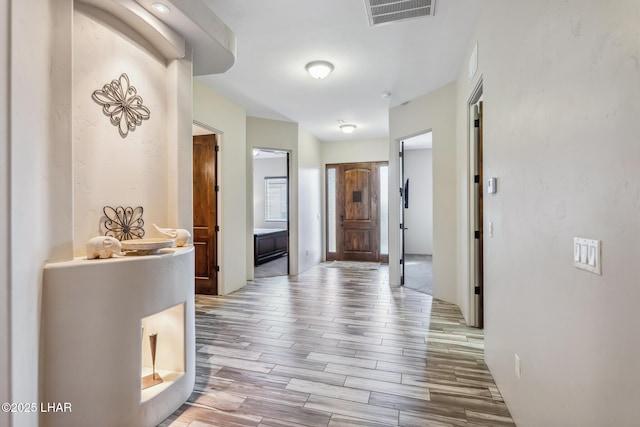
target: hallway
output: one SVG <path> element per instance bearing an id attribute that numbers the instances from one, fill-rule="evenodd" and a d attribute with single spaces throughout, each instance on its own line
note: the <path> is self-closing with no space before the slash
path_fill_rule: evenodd
<path id="1" fill-rule="evenodd" d="M 298 276 L 258 279 L 231 295 L 220 297 L 196 296 L 197 366 L 195 391 L 182 407 L 160 425 L 166 427 L 252 426 L 465 426 L 491 426 L 514 425 L 500 394 L 483 360 L 483 335 L 481 330 L 466 327 L 457 307 L 412 290 L 388 286 L 388 266 L 370 270 L 329 267 L 321 264 Z"/>

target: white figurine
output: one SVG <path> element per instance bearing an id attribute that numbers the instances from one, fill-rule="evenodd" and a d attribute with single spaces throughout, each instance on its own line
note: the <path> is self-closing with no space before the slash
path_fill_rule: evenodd
<path id="1" fill-rule="evenodd" d="M 154 222 L 153 226 L 162 234 L 170 238 L 175 240 L 177 247 L 182 247 L 189 243 L 189 240 L 192 234 L 188 230 L 184 229 L 160 228 Z"/>
<path id="2" fill-rule="evenodd" d="M 98 236 L 92 238 L 87 242 L 86 249 L 87 259 L 93 259 L 97 258 L 104 259 L 112 257 L 114 255 L 121 255 L 121 244 L 116 238 L 108 236 Z"/>

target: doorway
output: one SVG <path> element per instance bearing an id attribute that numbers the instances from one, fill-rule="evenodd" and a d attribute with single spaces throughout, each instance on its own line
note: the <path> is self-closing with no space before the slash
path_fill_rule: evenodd
<path id="1" fill-rule="evenodd" d="M 407 287 L 432 296 L 433 275 L 432 270 L 433 244 L 433 178 L 432 132 L 429 131 L 403 140 L 400 145 L 401 151 L 401 181 L 403 185 L 401 192 L 402 251 L 401 283 Z"/>
<path id="2" fill-rule="evenodd" d="M 219 188 L 217 183 L 218 155 L 218 135 L 211 133 L 198 134 L 194 125 L 193 148 L 193 241 L 195 252 L 195 292 L 199 294 L 218 295 L 218 236 L 219 228 L 217 219 L 218 211 L 218 194 Z M 209 132 L 203 129 L 202 132 Z"/>
<path id="3" fill-rule="evenodd" d="M 484 182 L 483 169 L 483 95 L 482 82 L 481 80 L 469 100 L 468 106 L 469 110 L 469 122 L 468 126 L 469 134 L 469 163 L 468 167 L 469 173 L 469 201 L 468 224 L 469 234 L 468 238 L 469 250 L 469 279 L 471 301 L 470 305 L 471 309 L 470 318 L 473 326 L 482 328 L 484 319 L 484 267 L 484 212 L 483 203 L 484 193 L 483 186 Z"/>
<path id="4" fill-rule="evenodd" d="M 355 261 L 388 262 L 388 162 L 362 162 L 360 163 L 332 164 L 326 166 L 327 247 L 326 256 L 327 261 Z"/>
<path id="5" fill-rule="evenodd" d="M 290 274 L 289 255 L 289 207 L 290 203 L 289 196 L 290 189 L 289 180 L 289 152 L 279 150 L 262 148 L 253 150 L 253 180 L 254 232 L 254 278 L 284 276 Z"/>

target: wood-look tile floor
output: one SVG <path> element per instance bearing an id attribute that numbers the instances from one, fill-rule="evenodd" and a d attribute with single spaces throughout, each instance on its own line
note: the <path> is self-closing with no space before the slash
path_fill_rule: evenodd
<path id="1" fill-rule="evenodd" d="M 196 296 L 197 368 L 195 390 L 186 404 L 162 423 L 162 427 L 267 426 L 504 426 L 515 425 L 483 359 L 483 334 L 481 330 L 467 327 L 457 307 L 412 290 L 388 285 L 388 266 L 373 269 L 329 268 L 327 264 L 321 264 L 298 276 L 257 279 L 233 294 L 220 297 Z"/>

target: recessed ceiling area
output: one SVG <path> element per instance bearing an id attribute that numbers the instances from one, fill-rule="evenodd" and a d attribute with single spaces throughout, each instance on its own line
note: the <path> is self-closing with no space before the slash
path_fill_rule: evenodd
<path id="1" fill-rule="evenodd" d="M 237 37 L 236 63 L 226 73 L 197 77 L 201 81 L 246 110 L 248 116 L 295 122 L 322 141 L 352 140 L 387 137 L 389 129 L 389 109 L 428 93 L 456 80 L 465 61 L 466 49 L 480 13 L 481 2 L 462 0 L 438 1 L 435 15 L 424 19 L 414 19 L 370 28 L 365 1 L 324 0 L 316 2 L 293 0 L 203 0 Z M 323 80 L 313 79 L 305 69 L 305 65 L 315 60 L 327 60 L 335 66 L 333 72 Z M 343 134 L 335 123 L 346 118 L 358 128 L 351 134 Z M 382 98 L 382 93 L 391 93 L 389 98 Z"/>

